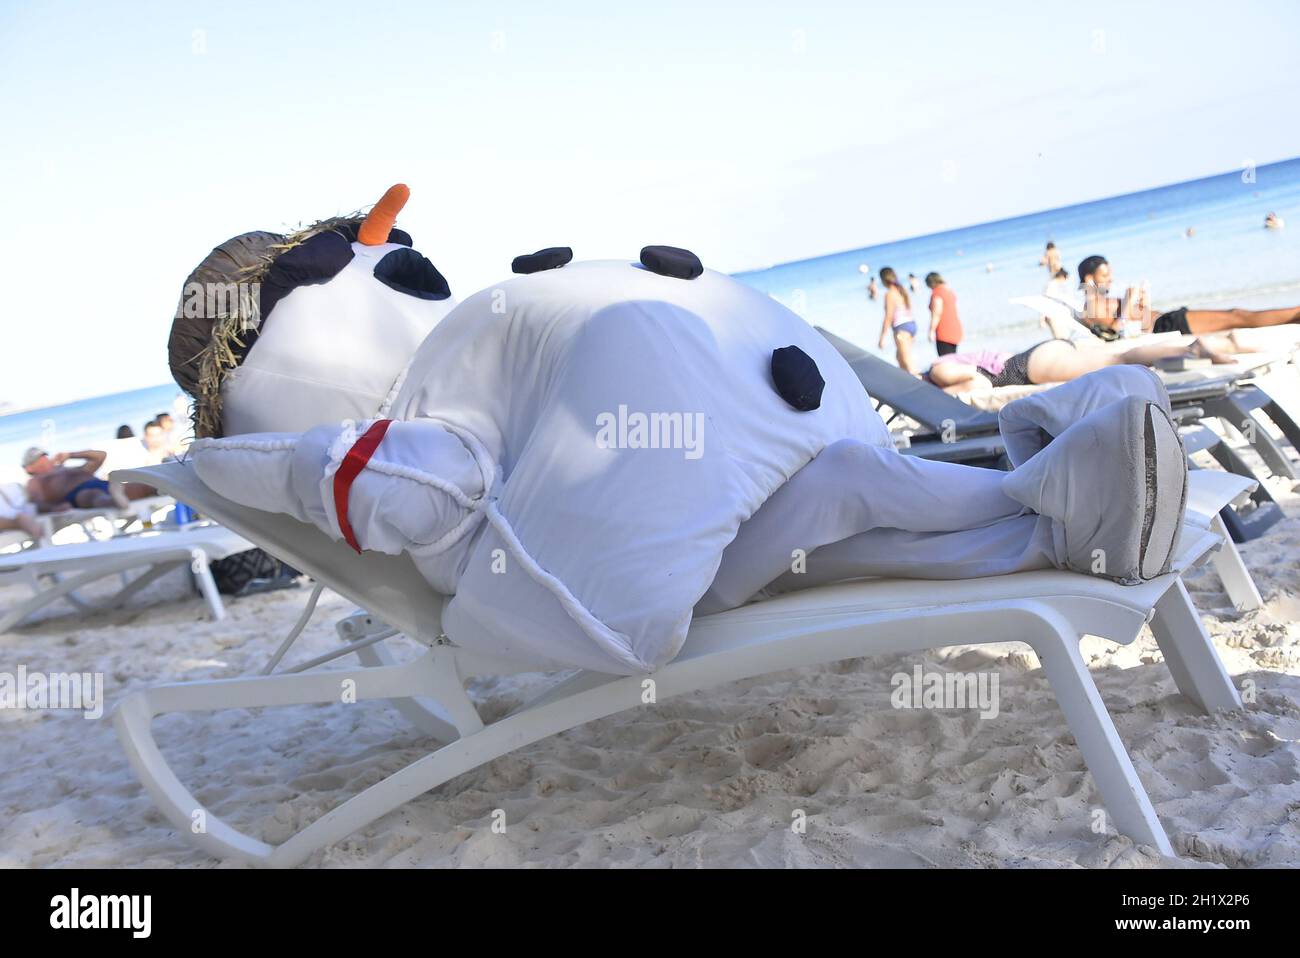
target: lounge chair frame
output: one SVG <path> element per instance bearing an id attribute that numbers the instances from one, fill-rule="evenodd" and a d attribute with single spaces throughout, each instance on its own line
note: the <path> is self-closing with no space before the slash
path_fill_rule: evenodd
<path id="1" fill-rule="evenodd" d="M 113 710 L 113 720 L 130 762 L 157 806 L 178 830 L 215 856 L 261 865 L 292 866 L 432 788 L 521 747 L 593 720 L 645 705 L 650 690 L 654 702 L 758 675 L 852 658 L 981 643 L 1025 643 L 1038 655 L 1116 830 L 1167 855 L 1175 854 L 1080 653 L 1079 640 L 1085 633 L 1128 644 L 1148 620 L 1180 691 L 1205 711 L 1240 708 L 1241 701 L 1176 572 L 1130 588 L 1092 577 L 1052 571 L 944 583 L 941 599 L 932 584 L 913 580 L 862 580 L 793 593 L 696 620 L 680 656 L 651 675 L 622 677 L 579 670 L 507 716 L 486 724 L 463 687 L 467 677 L 535 671 L 530 666 L 460 648 L 441 629 L 442 598 L 432 593 L 406 557 L 356 553 L 292 518 L 240 507 L 206 490 L 184 463 L 128 472 L 128 477 L 164 488 L 364 607 L 365 611 L 340 623 L 339 633 L 369 665 L 356 669 L 317 671 L 165 685 L 130 693 Z M 430 735 L 446 743 L 325 814 L 278 846 L 240 831 L 208 811 L 174 774 L 152 736 L 151 720 L 165 713 L 342 702 L 345 687 L 359 700 L 387 699 Z M 1187 524 L 1180 545 L 1179 569 L 1204 561 L 1224 540 L 1204 525 Z M 426 647 L 417 659 L 398 665 L 382 643 L 365 640 L 395 628 Z"/>
<path id="2" fill-rule="evenodd" d="M 222 527 L 194 525 L 185 529 L 163 531 L 153 535 L 122 536 L 111 539 L 25 550 L 14 554 L 0 556 L 0 582 L 21 578 L 31 586 L 33 594 L 0 614 L 0 633 L 7 631 L 38 610 L 63 599 L 84 613 L 120 607 L 132 596 L 173 569 L 188 566 L 214 620 L 225 618 L 224 606 L 210 570 L 210 562 L 251 546 Z M 76 591 L 92 583 L 113 576 L 122 577 L 121 587 L 108 598 L 97 601 L 87 600 Z M 140 569 L 139 574 L 130 578 L 129 573 Z"/>

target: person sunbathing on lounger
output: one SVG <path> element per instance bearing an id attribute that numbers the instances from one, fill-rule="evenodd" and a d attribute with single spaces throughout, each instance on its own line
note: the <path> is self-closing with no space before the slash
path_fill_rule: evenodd
<path id="1" fill-rule="evenodd" d="M 145 498 L 156 493 L 151 487 L 136 483 L 116 484 L 96 477 L 95 473 L 103 466 L 106 456 L 105 451 L 89 450 L 51 454 L 37 447 L 32 447 L 24 454 L 22 465 L 30 477 L 26 492 L 41 513 L 65 511 L 69 509 L 125 508 L 130 501 Z M 81 461 L 79 466 L 63 465 L 70 460 Z"/>
<path id="2" fill-rule="evenodd" d="M 1233 363 L 1232 358 L 1198 340 L 1188 347 L 1177 345 L 1148 345 L 1117 352 L 1054 338 L 1015 354 L 988 350 L 940 357 L 922 377 L 953 394 L 997 387 L 1048 384 L 1071 381 L 1091 372 L 1111 366 L 1131 364 L 1153 366 L 1163 359 L 1178 358 L 1204 358 L 1218 364 Z"/>
<path id="3" fill-rule="evenodd" d="M 1085 294 L 1085 307 L 1082 321 L 1101 336 L 1104 331 L 1118 331 L 1125 320 L 1134 319 L 1141 322 L 1143 331 L 1156 333 L 1175 332 L 1185 335 L 1197 335 L 1249 328 L 1261 328 L 1300 322 L 1300 307 L 1263 310 L 1235 309 L 1217 310 L 1194 310 L 1184 306 L 1164 313 L 1152 311 L 1140 298 L 1127 295 L 1121 299 L 1108 296 L 1112 280 L 1111 264 L 1099 254 L 1084 259 L 1078 266 L 1079 280 Z"/>

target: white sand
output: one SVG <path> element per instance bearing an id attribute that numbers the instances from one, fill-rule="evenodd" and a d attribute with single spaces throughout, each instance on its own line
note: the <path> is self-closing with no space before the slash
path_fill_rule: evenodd
<path id="1" fill-rule="evenodd" d="M 601 720 L 504 757 L 430 792 L 310 860 L 309 865 L 956 866 L 1299 866 L 1300 850 L 1300 499 L 1287 481 L 1269 485 L 1286 503 L 1289 519 L 1242 550 L 1268 605 L 1242 617 L 1232 612 L 1212 570 L 1192 575 L 1189 586 L 1236 684 L 1254 682 L 1257 701 L 1242 713 L 1205 716 L 1178 694 L 1149 633 L 1127 648 L 1089 638 L 1083 647 L 1103 696 L 1181 859 L 1168 861 L 1124 838 L 1089 830 L 1099 798 L 1037 662 L 1024 646 L 964 647 L 933 655 L 880 657 L 762 677 Z M 425 753 L 429 745 L 389 705 L 369 703 L 165 717 L 155 728 L 180 776 L 209 808 L 263 839 L 279 842 L 320 813 Z M 0 712 L 0 866 L 214 866 L 163 821 L 130 771 L 110 725 L 68 713 Z M 163 681 L 249 675 L 263 664 L 307 597 L 303 589 L 231 601 L 226 622 L 209 623 L 179 574 L 155 585 L 128 608 L 87 620 L 58 611 L 0 637 L 0 670 L 102 671 L 110 703 L 131 689 Z M 974 711 L 894 710 L 889 678 L 918 664 L 929 670 L 998 671 L 1001 714 L 982 721 Z M 504 714 L 552 680 L 533 675 L 471 686 L 488 719 Z M 352 609 L 329 592 L 292 657 L 300 659 L 333 648 L 332 620 Z M 1294 367 L 1266 385 L 1300 409 Z M 807 812 L 807 832 L 798 836 L 789 827 L 796 808 Z M 492 832 L 492 812 L 505 811 L 506 833 Z M 0 604 L 11 601 L 16 586 L 4 586 Z"/>

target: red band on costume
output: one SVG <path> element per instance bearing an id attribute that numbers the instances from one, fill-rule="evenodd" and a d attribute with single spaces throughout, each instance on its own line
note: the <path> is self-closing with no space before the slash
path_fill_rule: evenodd
<path id="1" fill-rule="evenodd" d="M 348 502 L 351 486 L 378 448 L 392 420 L 382 419 L 376 421 L 353 445 L 345 456 L 334 476 L 333 491 L 339 526 L 346 542 L 358 553 L 362 551 L 356 539 L 348 517 Z"/>

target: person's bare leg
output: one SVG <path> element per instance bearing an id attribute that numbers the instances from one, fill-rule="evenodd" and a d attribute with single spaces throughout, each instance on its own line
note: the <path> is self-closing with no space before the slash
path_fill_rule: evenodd
<path id="1" fill-rule="evenodd" d="M 1196 357 L 1209 359 L 1216 364 L 1230 364 L 1235 361 L 1231 356 L 1211 345 L 1212 340 L 1201 338 L 1185 347 L 1180 345 L 1155 345 L 1136 347 L 1114 355 L 1120 364 L 1136 364 L 1153 366 L 1163 359 L 1179 357 Z"/>
<path id="2" fill-rule="evenodd" d="M 1098 349 L 1079 349 L 1062 342 L 1052 341 L 1042 345 L 1031 354 L 1028 365 L 1028 375 L 1032 384 L 1068 382 L 1086 374 L 1109 366 L 1129 364 L 1152 366 L 1162 359 L 1192 355 L 1208 358 L 1217 363 L 1230 363 L 1234 360 L 1197 341 L 1187 348 L 1181 345 L 1152 345 L 1137 347 L 1121 352 L 1114 352 Z"/>
<path id="3" fill-rule="evenodd" d="M 108 491 L 115 507 L 119 509 L 126 509 L 129 505 L 129 499 L 124 484 L 116 482 L 110 481 Z"/>
<path id="4" fill-rule="evenodd" d="M 129 482 L 120 485 L 127 499 L 133 501 L 151 497 L 159 495 L 157 489 L 146 484 L 135 482 Z"/>
<path id="5" fill-rule="evenodd" d="M 955 362 L 937 362 L 930 368 L 929 381 L 950 394 L 957 394 L 985 388 L 991 388 L 991 382 L 971 365 Z"/>
<path id="6" fill-rule="evenodd" d="M 1210 341 L 1205 338 L 1200 338 L 1192 343 L 1188 348 L 1188 352 L 1192 355 L 1210 359 L 1214 364 L 1231 364 L 1235 362 L 1234 357 L 1210 345 Z"/>
<path id="7" fill-rule="evenodd" d="M 1054 340 L 1042 344 L 1030 354 L 1026 372 L 1031 383 L 1040 384 L 1067 382 L 1093 371 L 1123 362 L 1117 355 L 1101 349 L 1080 349 L 1066 341 Z"/>
<path id="8" fill-rule="evenodd" d="M 100 509 L 117 507 L 118 503 L 110 493 L 97 489 L 86 489 L 76 494 L 74 505 L 79 509 Z"/>
<path id="9" fill-rule="evenodd" d="M 1243 343 L 1236 335 L 1233 330 L 1222 334 L 1213 334 L 1200 336 L 1197 342 L 1201 344 L 1208 350 L 1226 355 L 1231 354 L 1260 352 L 1265 351 L 1259 347 Z"/>
<path id="10" fill-rule="evenodd" d="M 1300 322 L 1300 307 L 1288 307 L 1279 309 L 1261 310 L 1234 309 L 1226 310 L 1187 310 L 1186 317 L 1188 328 L 1194 334 L 1210 333 L 1233 329 L 1267 327 Z"/>
<path id="11" fill-rule="evenodd" d="M 907 372 L 915 375 L 917 371 L 913 359 L 913 338 L 909 333 L 896 331 L 894 335 L 895 340 L 898 365 Z"/>

